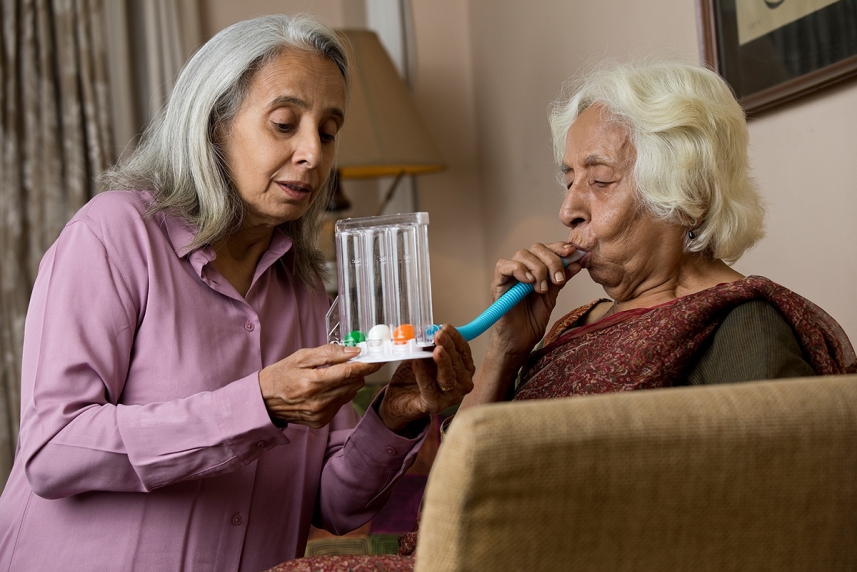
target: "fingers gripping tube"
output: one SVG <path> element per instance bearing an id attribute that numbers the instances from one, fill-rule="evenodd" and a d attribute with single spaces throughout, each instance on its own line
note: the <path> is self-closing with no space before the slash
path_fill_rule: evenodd
<path id="1" fill-rule="evenodd" d="M 534 290 L 533 284 L 519 282 L 501 296 L 480 315 L 468 324 L 456 328 L 466 341 L 470 341 L 481 335 L 504 315 Z M 565 266 L 577 261 L 587 253 L 579 250 L 570 256 L 562 259 Z"/>

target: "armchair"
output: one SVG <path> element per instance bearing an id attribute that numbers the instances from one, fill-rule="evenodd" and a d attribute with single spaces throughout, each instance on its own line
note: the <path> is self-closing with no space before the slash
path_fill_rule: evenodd
<path id="1" fill-rule="evenodd" d="M 841 570 L 857 570 L 857 375 L 756 382 L 718 386 L 665 389 L 559 400 L 496 404 L 461 412 L 450 428 L 429 476 L 415 561 L 417 571 L 620 571 Z"/>

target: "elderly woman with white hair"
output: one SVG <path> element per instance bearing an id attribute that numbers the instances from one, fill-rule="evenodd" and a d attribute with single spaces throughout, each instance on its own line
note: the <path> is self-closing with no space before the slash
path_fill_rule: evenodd
<path id="1" fill-rule="evenodd" d="M 344 46 L 334 31 L 306 17 L 268 16 L 242 22 L 222 31 L 201 48 L 184 68 L 167 105 L 131 158 L 102 176 L 104 190 L 76 214 L 43 259 L 32 295 L 25 331 L 21 400 L 21 427 L 15 463 L 0 502 L 0 567 L 4 570 L 261 570 L 303 553 L 311 523 L 341 534 L 365 524 L 382 506 L 425 438 L 430 415 L 457 403 L 472 386 L 473 365 L 466 342 L 448 325 L 436 335 L 433 359 L 404 363 L 361 420 L 349 402 L 378 365 L 350 361 L 356 350 L 326 343 L 325 315 L 330 303 L 321 281 L 322 259 L 316 244 L 321 216 L 330 197 L 337 135 L 347 115 L 349 64 Z"/>
<path id="2" fill-rule="evenodd" d="M 567 240 L 531 246 L 496 264 L 492 289 L 496 299 L 518 281 L 534 284 L 534 292 L 495 323 L 486 355 L 476 372 L 473 391 L 465 396 L 460 408 L 499 401 L 561 398 L 621 391 L 854 372 L 857 368 L 854 351 L 842 328 L 818 306 L 766 278 L 742 275 L 729 266 L 763 236 L 763 208 L 748 168 L 748 133 L 744 114 L 727 84 L 714 72 L 692 64 L 664 61 L 634 64 L 604 63 L 570 84 L 571 94 L 554 105 L 550 116 L 556 157 L 566 195 L 558 216 L 568 230 Z M 302 572 L 312 570 L 409 570 L 417 540 L 416 530 L 400 538 L 400 560 L 333 556 L 300 560 L 275 567 L 275 572 Z M 547 329 L 559 293 L 583 269 L 608 295 L 569 312 Z"/>
<path id="3" fill-rule="evenodd" d="M 763 277 L 742 275 L 729 266 L 763 236 L 763 208 L 748 167 L 748 133 L 744 113 L 727 84 L 716 73 L 696 65 L 665 61 L 640 64 L 604 64 L 571 84 L 572 94 L 554 105 L 550 116 L 556 157 L 566 195 L 558 216 L 569 232 L 566 241 L 534 245 L 496 264 L 493 291 L 498 297 L 516 280 L 533 284 L 536 292 L 497 322 L 486 357 L 477 372 L 474 391 L 465 398 L 462 407 L 504 399 L 550 398 L 683 385 L 709 384 L 846 372 L 855 370 L 854 350 L 840 326 L 813 303 Z M 559 292 L 583 269 L 609 295 L 569 312 L 545 332 Z M 562 259 L 580 251 L 586 254 L 564 269 Z"/>

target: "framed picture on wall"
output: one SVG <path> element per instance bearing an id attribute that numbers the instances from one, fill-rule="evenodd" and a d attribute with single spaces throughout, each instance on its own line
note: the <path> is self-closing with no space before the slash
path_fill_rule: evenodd
<path id="1" fill-rule="evenodd" d="M 747 113 L 752 114 L 819 89 L 857 74 L 857 0 L 697 0 L 701 46 L 705 62 L 719 73 L 732 87 Z"/>

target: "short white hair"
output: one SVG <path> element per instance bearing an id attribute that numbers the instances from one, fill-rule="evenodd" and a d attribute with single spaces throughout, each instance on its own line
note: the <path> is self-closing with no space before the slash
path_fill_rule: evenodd
<path id="1" fill-rule="evenodd" d="M 695 237 L 685 239 L 685 250 L 692 252 L 706 252 L 714 258 L 733 262 L 764 236 L 764 209 L 756 186 L 749 173 L 748 134 L 745 115 L 726 82 L 714 72 L 698 65 L 677 61 L 655 60 L 633 63 L 605 62 L 572 79 L 565 88 L 568 94 L 552 105 L 550 115 L 555 159 L 561 165 L 569 129 L 583 110 L 596 103 L 604 109 L 608 118 L 626 129 L 636 150 L 636 159 L 633 172 L 640 204 L 660 220 L 685 226 Z"/>
<path id="2" fill-rule="evenodd" d="M 198 50 L 182 70 L 166 105 L 144 133 L 141 143 L 127 161 L 105 172 L 100 178 L 102 188 L 127 188 L 153 191 L 155 201 L 151 212 L 170 211 L 183 217 L 198 228 L 190 247 L 196 248 L 223 238 L 240 223 L 244 213 L 243 203 L 232 185 L 223 157 L 219 135 L 226 132 L 246 97 L 252 80 L 258 70 L 285 51 L 297 50 L 326 57 L 337 65 L 347 85 L 349 78 L 349 63 L 345 45 L 332 29 L 308 16 L 269 15 L 239 22 L 219 32 Z M 280 226 L 294 242 L 298 274 L 305 283 L 315 284 L 323 271 L 323 258 L 317 246 L 321 219 L 332 192 L 334 177 L 328 176 L 327 182 L 307 212 L 299 219 Z"/>

